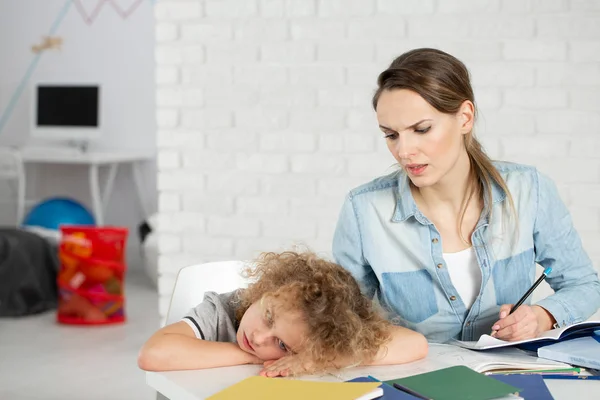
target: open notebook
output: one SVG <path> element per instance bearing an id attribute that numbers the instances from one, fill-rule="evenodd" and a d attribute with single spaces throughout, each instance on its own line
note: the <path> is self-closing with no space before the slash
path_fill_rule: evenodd
<path id="1" fill-rule="evenodd" d="M 482 335 L 477 342 L 473 341 L 463 341 L 453 340 L 451 343 L 464 348 L 475 350 L 485 350 L 513 346 L 521 344 L 545 341 L 553 342 L 554 341 L 559 341 L 569 336 L 592 334 L 593 331 L 600 329 L 600 321 L 586 321 L 562 328 L 555 329 L 543 332 L 535 338 L 525 340 L 509 342 L 492 337 L 489 335 Z"/>
<path id="2" fill-rule="evenodd" d="M 446 344 L 438 344 L 430 343 L 427 358 L 407 364 L 380 366 L 356 367 L 344 369 L 329 373 L 344 381 L 358 377 L 370 375 L 384 381 L 400 378 L 433 371 L 453 366 L 463 365 L 482 373 L 501 370 L 515 369 L 526 370 L 542 370 L 572 368 L 567 364 L 554 361 L 541 359 L 530 355 L 525 351 L 515 348 L 498 349 L 487 352 L 478 352 Z"/>

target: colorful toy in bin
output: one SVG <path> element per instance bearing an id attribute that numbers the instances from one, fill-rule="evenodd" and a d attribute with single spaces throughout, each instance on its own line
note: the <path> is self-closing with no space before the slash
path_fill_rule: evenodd
<path id="1" fill-rule="evenodd" d="M 61 267 L 58 277 L 59 293 L 58 321 L 67 324 L 105 324 L 116 323 L 125 321 L 124 275 L 126 270 L 124 251 L 128 232 L 126 228 L 108 227 L 90 227 L 68 226 L 61 228 L 61 243 L 59 247 L 59 256 Z"/>

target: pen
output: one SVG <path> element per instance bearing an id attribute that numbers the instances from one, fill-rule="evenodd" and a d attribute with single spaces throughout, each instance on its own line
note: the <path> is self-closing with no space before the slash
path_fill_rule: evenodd
<path id="1" fill-rule="evenodd" d="M 513 313 L 518 307 L 522 305 L 542 281 L 551 273 L 552 269 L 553 268 L 549 267 L 544 270 L 542 274 L 536 281 L 532 286 L 511 309 L 509 315 Z"/>
<path id="2" fill-rule="evenodd" d="M 521 306 L 542 281 L 551 273 L 552 269 L 551 267 L 547 267 L 543 272 L 541 276 L 536 280 L 532 286 L 519 300 L 511 309 L 509 313 L 509 315 L 513 313 L 520 306 Z M 492 331 L 490 335 L 494 337 L 496 333 L 496 331 Z"/>
<path id="3" fill-rule="evenodd" d="M 430 398 L 420 394 L 408 388 L 397 383 L 393 383 L 393 386 L 397 389 L 414 396 L 420 399 L 427 400 L 434 400 Z"/>
<path id="4" fill-rule="evenodd" d="M 545 375 L 544 374 L 543 379 L 562 379 L 581 380 L 600 380 L 600 375 Z"/>

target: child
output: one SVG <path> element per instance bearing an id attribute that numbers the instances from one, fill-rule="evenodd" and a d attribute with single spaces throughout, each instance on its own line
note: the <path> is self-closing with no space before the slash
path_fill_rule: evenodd
<path id="1" fill-rule="evenodd" d="M 312 253 L 283 252 L 279 253 L 263 253 L 252 267 L 244 273 L 254 281 L 247 288 L 224 294 L 207 292 L 202 303 L 190 311 L 183 320 L 160 329 L 141 347 L 138 362 L 141 369 L 155 371 L 200 369 L 245 364 L 264 364 L 263 376 L 286 376 L 291 374 L 310 373 L 353 365 L 376 365 L 406 363 L 424 357 L 427 352 L 427 343 L 423 335 L 405 328 L 392 325 L 374 310 L 371 301 L 363 296 L 354 278 L 339 265 L 321 259 Z"/>

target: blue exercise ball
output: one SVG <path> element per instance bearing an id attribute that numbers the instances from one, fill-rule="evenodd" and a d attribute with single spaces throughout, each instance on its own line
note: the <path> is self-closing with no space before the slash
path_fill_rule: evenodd
<path id="1" fill-rule="evenodd" d="M 44 200 L 33 207 L 28 214 L 24 217 L 23 225 L 28 226 L 39 226 L 47 229 L 58 230 L 60 225 L 95 225 L 95 220 L 93 214 L 82 205 L 73 199 L 57 197 Z"/>

